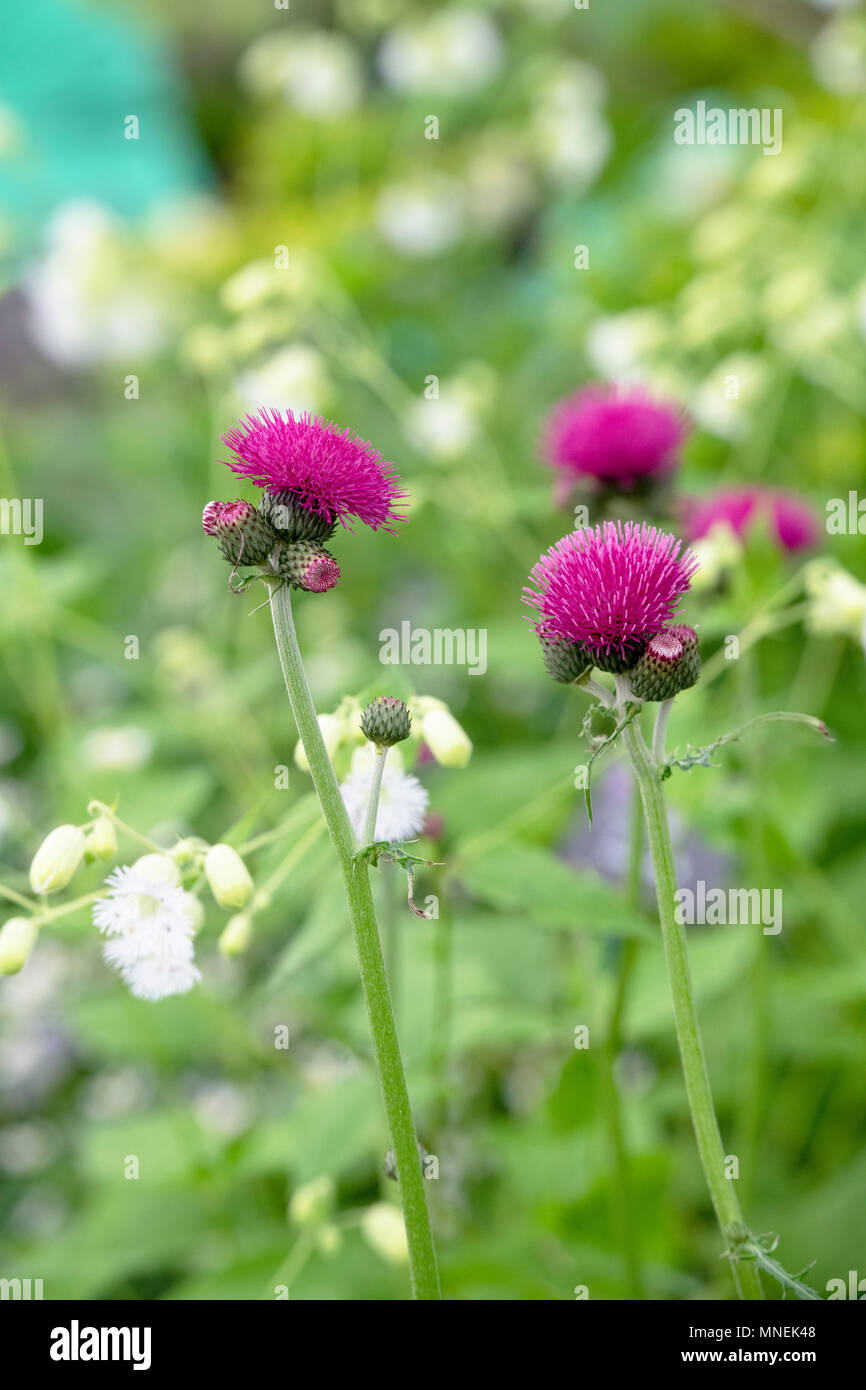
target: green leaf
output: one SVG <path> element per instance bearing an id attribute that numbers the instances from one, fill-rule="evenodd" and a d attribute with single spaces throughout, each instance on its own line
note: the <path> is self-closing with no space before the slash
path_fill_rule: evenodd
<path id="1" fill-rule="evenodd" d="M 605 934 L 609 933 L 655 940 L 656 932 L 646 920 L 627 905 L 620 893 L 591 871 L 573 869 L 546 849 L 510 842 L 490 850 L 460 872 L 461 882 L 476 898 L 504 909 L 526 913 L 532 921 L 549 926 L 579 929 Z"/>

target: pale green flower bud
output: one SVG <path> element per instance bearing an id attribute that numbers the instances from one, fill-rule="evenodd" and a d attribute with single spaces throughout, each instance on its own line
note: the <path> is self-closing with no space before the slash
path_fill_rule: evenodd
<path id="1" fill-rule="evenodd" d="M 206 853 L 209 847 L 209 843 L 200 837 L 193 836 L 179 840 L 170 852 L 175 862 L 182 867 L 190 867 L 195 861 Z"/>
<path id="2" fill-rule="evenodd" d="M 331 1216 L 334 1200 L 334 1182 L 328 1175 L 321 1175 L 296 1188 L 289 1202 L 289 1216 L 292 1222 L 299 1226 L 317 1226 L 322 1224 Z"/>
<path id="3" fill-rule="evenodd" d="M 27 962 L 37 939 L 39 928 L 38 922 L 34 918 L 14 917 L 7 920 L 0 929 L 0 974 L 7 975 L 18 973 Z"/>
<path id="4" fill-rule="evenodd" d="M 332 1224 L 328 1224 L 321 1227 L 317 1234 L 316 1240 L 320 1252 L 326 1256 L 331 1256 L 339 1252 L 342 1245 L 342 1234 L 338 1227 Z"/>
<path id="5" fill-rule="evenodd" d="M 184 892 L 181 906 L 190 923 L 193 933 L 197 933 L 204 923 L 205 913 L 204 907 L 199 897 L 192 893 Z"/>
<path id="6" fill-rule="evenodd" d="M 72 825 L 61 825 L 53 830 L 42 843 L 33 860 L 30 869 L 30 882 L 32 890 L 40 895 L 58 892 L 67 886 L 81 864 L 86 846 L 84 832 Z"/>
<path id="7" fill-rule="evenodd" d="M 100 859 L 111 859 L 117 852 L 117 838 L 114 823 L 109 816 L 99 816 L 94 821 L 86 837 L 86 851 L 89 856 Z"/>
<path id="8" fill-rule="evenodd" d="M 212 892 L 219 905 L 228 908 L 242 908 L 248 900 L 253 890 L 253 881 L 242 858 L 232 846 L 220 843 L 211 847 L 206 854 L 204 864 L 205 873 Z"/>
<path id="9" fill-rule="evenodd" d="M 225 956 L 231 958 L 241 955 L 247 950 L 251 940 L 253 927 L 252 918 L 247 914 L 235 914 L 227 923 L 219 939 L 218 946 L 221 953 Z"/>
<path id="10" fill-rule="evenodd" d="M 432 708 L 422 716 L 420 728 L 421 737 L 428 746 L 437 762 L 444 766 L 454 768 L 462 768 L 466 766 L 471 755 L 473 746 L 466 732 L 447 708 Z"/>
<path id="11" fill-rule="evenodd" d="M 384 1259 L 391 1264 L 400 1265 L 408 1261 L 408 1248 L 403 1217 L 399 1209 L 391 1204 L 380 1202 L 372 1205 L 366 1209 L 361 1221 L 361 1230 L 369 1245 Z"/>
<path id="12" fill-rule="evenodd" d="M 318 718 L 318 722 L 329 758 L 333 759 L 343 739 L 345 731 L 345 725 L 343 719 L 333 714 L 320 714 Z M 309 772 L 309 765 L 302 742 L 299 739 L 294 752 L 294 761 L 300 770 Z"/>
<path id="13" fill-rule="evenodd" d="M 166 883 L 172 886 L 179 886 L 181 882 L 181 872 L 176 862 L 166 854 L 158 853 L 152 853 L 143 856 L 136 861 L 132 867 L 139 876 L 149 881 Z"/>

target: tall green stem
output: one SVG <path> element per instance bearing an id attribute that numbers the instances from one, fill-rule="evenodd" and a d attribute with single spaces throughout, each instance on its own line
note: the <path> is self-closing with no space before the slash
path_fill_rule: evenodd
<path id="1" fill-rule="evenodd" d="M 270 601 L 276 643 L 292 710 L 342 875 L 371 1029 L 376 1066 L 397 1170 L 407 1236 L 413 1294 L 416 1299 L 433 1300 L 440 1298 L 438 1269 L 417 1142 L 370 887 L 367 862 L 356 858 L 354 838 L 334 771 L 325 748 L 298 647 L 288 586 L 271 586 Z"/>
<path id="2" fill-rule="evenodd" d="M 755 1262 L 736 1259 L 737 1246 L 749 1235 L 732 1181 L 725 1176 L 725 1156 L 713 1102 L 691 982 L 685 933 L 675 914 L 676 875 L 659 766 L 654 763 L 636 722 L 630 723 L 623 733 L 642 802 L 654 869 L 658 907 L 677 1035 L 689 1104 L 701 1162 L 740 1298 L 758 1301 L 763 1295 Z"/>

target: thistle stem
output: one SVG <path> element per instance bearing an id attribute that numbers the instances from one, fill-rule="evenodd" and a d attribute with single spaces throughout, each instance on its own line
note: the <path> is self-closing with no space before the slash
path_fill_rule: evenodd
<path id="1" fill-rule="evenodd" d="M 270 586 L 269 598 L 276 642 L 289 700 L 342 875 L 373 1040 L 374 1056 L 398 1177 L 408 1244 L 413 1297 L 423 1300 L 440 1299 L 438 1269 L 417 1142 L 370 887 L 367 862 L 355 857 L 356 846 L 339 787 L 320 730 L 296 638 L 288 586 Z"/>
<path id="2" fill-rule="evenodd" d="M 375 756 L 361 839 L 363 847 L 372 844 L 375 840 L 375 830 L 385 761 L 388 751 L 388 747 L 376 747 Z"/>
<path id="3" fill-rule="evenodd" d="M 640 793 L 654 869 L 658 908 L 678 1042 L 693 1126 L 706 1182 L 729 1258 L 739 1298 L 755 1301 L 764 1298 L 755 1262 L 737 1259 L 737 1248 L 749 1235 L 732 1181 L 725 1176 L 725 1156 L 713 1101 L 693 994 L 684 929 L 675 916 L 676 875 L 659 766 L 654 763 L 636 721 L 626 727 L 623 735 Z"/>

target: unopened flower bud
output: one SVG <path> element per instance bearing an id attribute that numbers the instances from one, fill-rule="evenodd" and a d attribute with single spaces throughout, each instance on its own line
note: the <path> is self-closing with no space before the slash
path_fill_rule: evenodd
<path id="1" fill-rule="evenodd" d="M 370 1206 L 365 1210 L 361 1222 L 361 1230 L 369 1245 L 388 1262 L 397 1265 L 404 1264 L 408 1258 L 408 1248 L 403 1217 L 399 1209 L 389 1203 L 379 1202 Z"/>
<path id="2" fill-rule="evenodd" d="M 241 955 L 248 949 L 252 936 L 253 920 L 248 914 L 240 913 L 231 917 L 222 932 L 218 942 L 218 948 L 224 956 L 231 958 Z"/>
<path id="3" fill-rule="evenodd" d="M 0 929 L 0 974 L 7 975 L 18 973 L 27 962 L 37 939 L 39 927 L 35 918 L 14 917 L 7 920 Z"/>
<path id="4" fill-rule="evenodd" d="M 466 766 L 471 755 L 473 746 L 466 732 L 450 712 L 445 707 L 428 709 L 421 719 L 420 734 L 439 764 L 453 768 L 462 768 Z"/>
<path id="5" fill-rule="evenodd" d="M 204 922 L 205 916 L 204 907 L 199 897 L 192 893 L 184 892 L 181 901 L 181 908 L 188 920 L 194 934 L 199 931 Z"/>
<path id="6" fill-rule="evenodd" d="M 141 878 L 155 882 L 163 882 L 173 886 L 179 886 L 181 882 L 181 872 L 176 862 L 166 854 L 154 852 L 143 856 L 136 860 L 133 866 L 135 873 Z"/>
<path id="7" fill-rule="evenodd" d="M 202 525 L 206 533 L 217 537 L 223 556 L 232 564 L 258 564 L 267 559 L 276 541 L 276 535 L 266 519 L 248 502 L 238 500 L 227 503 L 212 501 L 205 506 L 202 516 Z"/>
<path id="8" fill-rule="evenodd" d="M 94 821 L 86 837 L 86 852 L 90 857 L 102 859 L 110 859 L 117 853 L 117 838 L 114 823 L 109 816 L 98 816 Z"/>
<path id="9" fill-rule="evenodd" d="M 340 570 L 334 557 L 317 541 L 295 541 L 282 548 L 279 557 L 279 575 L 293 588 L 315 593 L 325 592 L 337 585 L 340 575 Z"/>
<path id="10" fill-rule="evenodd" d="M 228 908 L 242 908 L 248 900 L 253 889 L 253 881 L 243 860 L 234 848 L 227 844 L 222 843 L 211 846 L 206 855 L 204 863 L 205 874 L 212 892 L 219 905 Z"/>
<path id="11" fill-rule="evenodd" d="M 287 490 L 274 493 L 265 492 L 259 508 L 261 514 L 282 538 L 292 541 L 324 541 L 332 536 L 336 528 L 336 521 L 331 521 L 303 506 L 295 494 Z"/>
<path id="12" fill-rule="evenodd" d="M 321 1175 L 299 1186 L 293 1193 L 289 1203 L 288 1213 L 292 1222 L 299 1226 L 319 1226 L 329 1218 L 333 1209 L 334 1199 L 334 1182 L 328 1175 Z"/>
<path id="13" fill-rule="evenodd" d="M 549 675 L 555 680 L 562 683 L 571 684 L 587 671 L 591 669 L 592 662 L 580 644 L 566 639 L 556 639 L 540 634 L 539 638 L 545 667 Z"/>
<path id="14" fill-rule="evenodd" d="M 333 759 L 340 746 L 344 736 L 345 728 L 344 721 L 336 715 L 330 714 L 320 714 L 318 718 L 318 723 L 329 758 Z M 309 764 L 303 744 L 299 739 L 294 752 L 294 760 L 299 769 L 306 772 L 310 771 Z"/>
<path id="15" fill-rule="evenodd" d="M 401 699 L 386 696 L 376 698 L 370 702 L 364 711 L 361 720 L 361 728 L 366 739 L 380 747 L 390 747 L 408 738 L 411 731 L 411 719 L 407 705 Z"/>
<path id="16" fill-rule="evenodd" d="M 46 837 L 33 859 L 30 869 L 30 882 L 32 890 L 39 895 L 58 892 L 67 886 L 80 865 L 86 848 L 85 836 L 81 830 L 70 824 L 57 827 Z"/>
<path id="17" fill-rule="evenodd" d="M 193 836 L 181 839 L 173 846 L 170 852 L 173 860 L 183 868 L 193 865 L 197 859 L 204 855 L 209 847 L 208 842 L 200 837 Z"/>
<path id="18" fill-rule="evenodd" d="M 326 1224 L 319 1229 L 316 1238 L 317 1247 L 324 1256 L 331 1256 L 338 1253 L 342 1245 L 342 1234 L 339 1228 L 332 1224 Z"/>
<path id="19" fill-rule="evenodd" d="M 629 674 L 632 692 L 640 699 L 647 701 L 663 701 L 671 698 L 681 691 L 695 684 L 700 675 L 701 663 L 697 634 L 689 626 L 675 625 L 658 633 L 651 639 L 637 664 Z"/>

